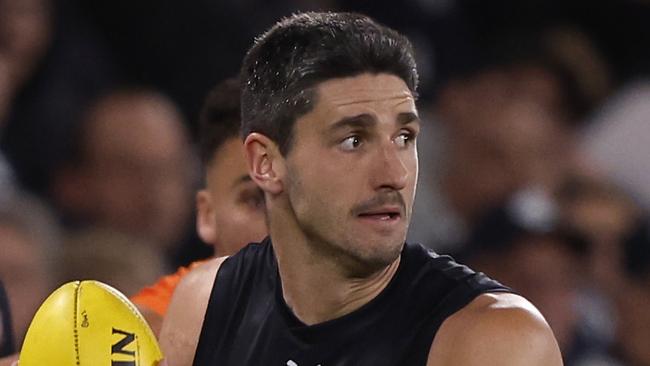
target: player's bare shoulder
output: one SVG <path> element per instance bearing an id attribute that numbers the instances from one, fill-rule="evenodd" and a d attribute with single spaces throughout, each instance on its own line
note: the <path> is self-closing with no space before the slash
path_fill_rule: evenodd
<path id="1" fill-rule="evenodd" d="M 506 293 L 482 294 L 457 313 L 450 317 L 444 322 L 434 340 L 429 355 L 428 366 L 439 366 L 454 365 L 459 366 L 482 365 L 494 365 L 507 366 L 511 365 L 550 366 L 562 365 L 562 359 L 557 343 L 549 326 L 541 314 L 529 301 L 518 295 Z"/>
<path id="2" fill-rule="evenodd" d="M 211 291 L 216 274 L 224 260 L 229 257 L 220 257 L 211 259 L 193 269 L 183 278 L 179 284 L 179 288 L 184 287 L 189 287 L 194 291 L 198 290 L 197 286 L 203 289 L 207 286 L 209 287 L 208 291 Z M 174 292 L 178 291 L 178 289 Z"/>
<path id="3" fill-rule="evenodd" d="M 213 259 L 194 269 L 185 276 L 176 288 L 166 315 L 164 319 L 160 336 L 161 347 L 168 363 L 175 366 L 188 366 L 192 364 L 201 329 L 211 292 L 218 270 L 226 257 Z"/>

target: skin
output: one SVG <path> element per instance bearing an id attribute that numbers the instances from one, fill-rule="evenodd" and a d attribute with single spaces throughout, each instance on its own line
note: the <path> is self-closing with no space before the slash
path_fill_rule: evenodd
<path id="1" fill-rule="evenodd" d="M 562 365 L 561 355 L 552 332 L 544 319 L 534 306 L 521 297 L 513 294 L 486 294 L 478 297 L 462 310 L 453 315 L 444 322 L 431 346 L 427 366 L 446 366 L 459 365 L 463 366 L 486 365 L 513 366 L 518 365 Z"/>
<path id="2" fill-rule="evenodd" d="M 398 266 L 413 203 L 418 168 L 415 140 L 420 127 L 413 96 L 401 78 L 385 74 L 362 74 L 354 77 L 327 80 L 316 86 L 317 99 L 313 110 L 297 120 L 294 129 L 294 145 L 286 156 L 280 154 L 277 145 L 264 135 L 253 133 L 246 138 L 245 144 L 251 177 L 265 193 L 270 233 L 277 256 L 284 298 L 296 316 L 306 324 L 317 324 L 352 312 L 376 297 L 387 285 Z M 445 322 L 432 345 L 428 365 L 561 365 L 561 358 L 550 328 L 530 303 L 517 295 L 482 295 Z M 204 269 L 207 273 L 188 276 L 177 289 L 162 329 L 161 344 L 170 364 L 177 366 L 191 365 L 212 284 L 209 278 L 216 273 L 221 263 L 221 258 Z M 455 356 L 459 346 L 469 351 Z M 470 334 L 465 331 L 469 326 L 475 331 Z M 316 155 L 319 164 L 312 163 Z"/>
<path id="3" fill-rule="evenodd" d="M 216 258 L 188 273 L 183 279 L 175 290 L 170 306 L 162 324 L 162 328 L 159 338 L 161 348 L 165 357 L 164 365 L 187 366 L 192 365 L 203 321 L 213 283 L 210 279 L 215 277 L 219 267 L 226 257 Z"/>

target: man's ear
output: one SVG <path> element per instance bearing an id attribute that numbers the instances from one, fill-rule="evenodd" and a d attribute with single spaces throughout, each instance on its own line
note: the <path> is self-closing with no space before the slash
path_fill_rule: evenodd
<path id="1" fill-rule="evenodd" d="M 247 162 L 251 179 L 265 192 L 275 195 L 283 192 L 283 179 L 286 171 L 284 159 L 278 148 L 277 144 L 265 135 L 258 133 L 251 133 L 245 138 L 244 145 Z"/>
<path id="2" fill-rule="evenodd" d="M 215 209 L 212 203 L 212 198 L 210 192 L 204 189 L 196 192 L 196 208 L 197 212 L 196 217 L 196 226 L 197 232 L 202 241 L 213 246 L 217 245 L 218 229 L 216 226 Z"/>

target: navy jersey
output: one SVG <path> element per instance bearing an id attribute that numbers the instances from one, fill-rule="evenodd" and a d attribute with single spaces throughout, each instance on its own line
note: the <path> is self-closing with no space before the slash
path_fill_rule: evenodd
<path id="1" fill-rule="evenodd" d="M 219 270 L 210 297 L 193 366 L 262 365 L 293 366 L 425 365 L 432 342 L 443 321 L 482 293 L 508 290 L 500 284 L 453 261 L 450 257 L 438 255 L 419 245 L 405 244 L 397 271 L 385 289 L 375 298 L 360 308 L 342 317 L 311 326 L 305 325 L 289 309 L 283 298 L 277 263 L 271 242 L 268 238 L 259 245 L 249 245 L 236 255 L 225 260 Z"/>

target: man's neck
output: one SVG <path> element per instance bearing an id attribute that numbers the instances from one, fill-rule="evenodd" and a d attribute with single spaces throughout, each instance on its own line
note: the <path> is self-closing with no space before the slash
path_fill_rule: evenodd
<path id="1" fill-rule="evenodd" d="M 310 251 L 309 243 L 303 242 L 298 238 L 290 238 L 272 234 L 274 248 L 277 258 L 284 300 L 297 318 L 307 325 L 316 324 L 341 317 L 358 309 L 372 300 L 384 290 L 395 274 L 400 262 L 400 257 L 387 266 L 367 276 L 360 278 L 351 277 L 346 275 L 334 258 L 328 258 L 317 255 Z"/>

